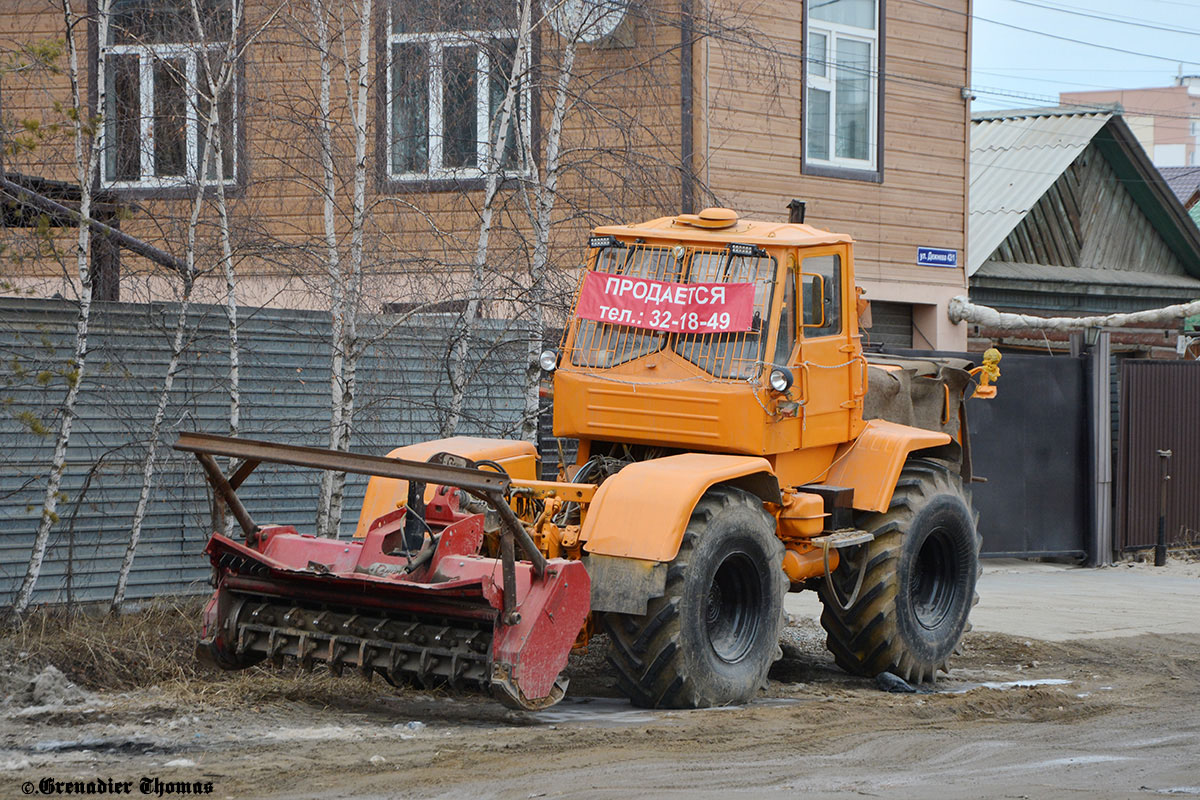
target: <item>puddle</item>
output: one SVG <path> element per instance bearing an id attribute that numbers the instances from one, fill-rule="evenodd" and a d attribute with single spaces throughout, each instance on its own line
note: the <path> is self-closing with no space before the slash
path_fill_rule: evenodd
<path id="1" fill-rule="evenodd" d="M 1065 679 L 1029 679 L 1003 682 L 996 682 L 990 681 L 978 683 L 972 683 L 942 690 L 937 693 L 956 694 L 962 694 L 980 688 L 1002 690 L 1017 688 L 1032 688 L 1044 686 L 1059 686 L 1070 685 L 1072 681 Z"/>
<path id="2" fill-rule="evenodd" d="M 58 753 L 88 751 L 102 753 L 139 755 L 162 754 L 170 754 L 179 750 L 177 746 L 151 740 L 133 739 L 119 739 L 88 738 L 77 740 L 49 740 L 37 742 L 26 750 L 36 753 Z"/>
<path id="3" fill-rule="evenodd" d="M 548 724 L 577 723 L 597 723 L 614 726 L 643 724 L 661 720 L 673 712 L 651 710 L 632 707 L 628 700 L 612 698 L 567 697 L 549 710 L 528 713 L 529 718 Z"/>
<path id="4" fill-rule="evenodd" d="M 529 712 L 528 718 L 544 724 L 585 723 L 613 726 L 637 725 L 670 720 L 686 714 L 699 714 L 743 709 L 749 707 L 744 705 L 727 706 L 704 709 L 676 709 L 656 710 L 644 709 L 631 706 L 628 700 L 616 698 L 568 697 L 550 709 L 538 712 Z M 752 707 L 778 707 L 801 703 L 799 698 L 763 698 L 753 702 Z"/>
<path id="5" fill-rule="evenodd" d="M 1129 761 L 1131 757 L 1094 754 L 1096 755 L 1084 755 L 1058 758 L 1039 762 L 1034 766 L 1038 769 L 1043 769 L 1053 767 Z"/>

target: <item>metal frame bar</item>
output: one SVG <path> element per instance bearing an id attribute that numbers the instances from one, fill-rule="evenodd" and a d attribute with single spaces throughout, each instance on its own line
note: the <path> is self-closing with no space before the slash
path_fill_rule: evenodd
<path id="1" fill-rule="evenodd" d="M 482 499 L 494 492 L 505 492 L 512 481 L 507 475 L 468 467 L 457 467 L 301 446 L 191 432 L 181 433 L 173 449 L 187 452 L 200 453 L 319 469 L 456 486 L 478 494 Z"/>
<path id="2" fill-rule="evenodd" d="M 506 474 L 469 467 L 461 467 L 360 454 L 185 431 L 179 437 L 173 449 L 194 453 L 202 466 L 211 485 L 228 506 L 241 526 L 249 542 L 259 530 L 237 496 L 236 489 L 262 461 L 405 480 L 413 483 L 430 483 L 459 487 L 482 499 L 495 511 L 502 521 L 500 536 L 503 588 L 502 620 L 506 624 L 516 624 L 521 617 L 515 610 L 516 594 L 515 544 L 519 544 L 537 576 L 544 576 L 547 562 L 505 499 L 505 493 L 513 483 Z M 244 459 L 231 478 L 227 480 L 214 459 L 213 455 Z"/>
<path id="3" fill-rule="evenodd" d="M 206 474 L 210 483 L 231 510 L 249 541 L 256 534 L 258 528 L 238 497 L 234 488 L 226 479 L 212 455 L 204 452 L 196 452 L 195 454 Z"/>

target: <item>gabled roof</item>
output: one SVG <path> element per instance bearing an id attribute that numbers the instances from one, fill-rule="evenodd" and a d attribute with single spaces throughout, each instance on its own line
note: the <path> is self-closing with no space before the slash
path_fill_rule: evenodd
<path id="1" fill-rule="evenodd" d="M 1114 115 L 1110 112 L 1081 113 L 1068 109 L 1038 109 L 972 115 L 969 211 L 968 275 L 973 274 L 1029 212 L 1041 197 L 1089 144 L 1094 136 Z"/>
<path id="2" fill-rule="evenodd" d="M 1107 109 L 1085 109 L 1057 107 L 973 114 L 971 138 L 971 171 L 969 209 L 968 275 L 973 275 L 995 251 L 1081 153 L 1094 143 L 1144 215 L 1191 276 L 1200 277 L 1200 233 L 1119 114 Z"/>

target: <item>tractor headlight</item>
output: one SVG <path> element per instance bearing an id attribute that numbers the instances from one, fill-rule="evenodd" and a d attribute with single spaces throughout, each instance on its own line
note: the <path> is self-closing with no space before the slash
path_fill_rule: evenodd
<path id="1" fill-rule="evenodd" d="M 539 357 L 539 364 L 542 369 L 547 372 L 553 372 L 557 366 L 558 354 L 552 350 L 546 350 L 541 353 Z"/>
<path id="2" fill-rule="evenodd" d="M 776 367 L 771 369 L 769 376 L 769 384 L 771 389 L 776 392 L 782 394 L 788 391 L 793 384 L 793 377 L 791 371 L 783 368 Z"/>

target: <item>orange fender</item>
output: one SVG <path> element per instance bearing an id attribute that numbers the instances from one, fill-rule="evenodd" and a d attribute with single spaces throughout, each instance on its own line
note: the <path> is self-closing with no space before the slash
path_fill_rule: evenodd
<path id="1" fill-rule="evenodd" d="M 947 434 L 875 419 L 868 421 L 858 439 L 840 447 L 825 481 L 827 485 L 854 488 L 853 507 L 860 510 L 883 512 L 887 511 L 900 473 L 907 458 L 914 451 L 949 444 L 953 438 Z"/>
<path id="2" fill-rule="evenodd" d="M 760 457 L 690 453 L 630 464 L 600 485 L 588 509 L 581 531 L 585 551 L 594 555 L 639 559 L 657 562 L 670 562 L 677 553 L 693 509 L 706 491 L 716 484 L 730 484 L 746 490 L 768 502 L 779 503 L 781 499 L 778 483 L 767 460 Z"/>
<path id="3" fill-rule="evenodd" d="M 485 459 L 494 461 L 502 465 L 512 478 L 537 479 L 537 452 L 533 444 L 525 441 L 503 440 L 461 436 L 424 442 L 394 449 L 386 457 L 423 461 L 440 452 L 447 452 L 477 461 Z M 371 523 L 380 516 L 394 511 L 408 501 L 408 481 L 374 476 L 368 482 L 354 538 L 364 538 Z M 426 500 L 431 499 L 433 487 L 426 487 Z"/>

